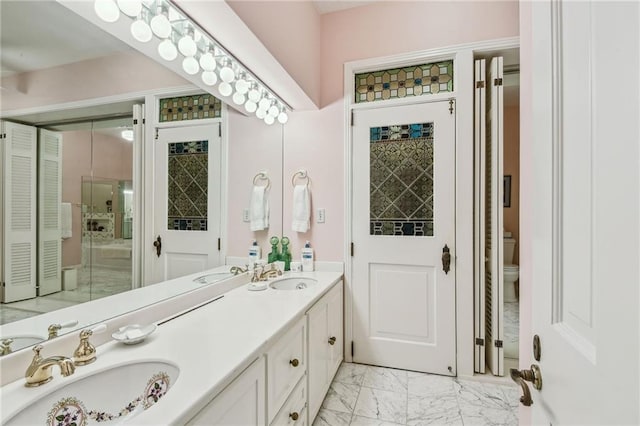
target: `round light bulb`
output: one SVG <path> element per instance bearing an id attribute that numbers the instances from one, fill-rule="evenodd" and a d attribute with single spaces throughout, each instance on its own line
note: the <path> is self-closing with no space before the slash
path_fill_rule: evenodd
<path id="1" fill-rule="evenodd" d="M 266 111 L 264 109 L 260 108 L 258 108 L 256 112 L 256 117 L 260 119 L 264 119 L 267 115 Z"/>
<path id="2" fill-rule="evenodd" d="M 201 77 L 203 82 L 208 85 L 212 86 L 216 84 L 218 79 L 216 74 L 212 71 L 204 71 Z"/>
<path id="3" fill-rule="evenodd" d="M 249 90 L 248 94 L 248 98 L 253 102 L 255 103 L 259 102 L 260 98 L 260 93 L 257 89 L 253 88 L 254 89 Z"/>
<path id="4" fill-rule="evenodd" d="M 137 17 L 140 13 L 142 9 L 142 4 L 141 0 L 117 0 L 117 4 L 120 10 L 125 14 L 131 17 Z"/>
<path id="5" fill-rule="evenodd" d="M 254 113 L 257 109 L 257 104 L 254 102 L 250 100 L 248 100 L 245 104 L 244 106 L 246 111 L 250 113 Z"/>
<path id="6" fill-rule="evenodd" d="M 194 75 L 198 73 L 200 69 L 199 66 L 198 62 L 193 56 L 189 56 L 184 59 L 182 65 L 183 69 L 187 74 Z"/>
<path id="7" fill-rule="evenodd" d="M 148 42 L 152 39 L 153 35 L 150 27 L 144 20 L 140 19 L 133 22 L 131 26 L 131 33 L 133 37 L 137 40 L 141 42 Z"/>
<path id="8" fill-rule="evenodd" d="M 158 52 L 160 56 L 164 59 L 168 61 L 172 61 L 177 58 L 178 52 L 176 46 L 168 39 L 163 40 L 158 46 Z"/>
<path id="9" fill-rule="evenodd" d="M 236 91 L 244 95 L 248 92 L 249 86 L 248 82 L 244 79 L 240 79 L 235 83 L 235 87 Z"/>
<path id="10" fill-rule="evenodd" d="M 104 21 L 110 23 L 116 22 L 120 15 L 120 11 L 114 0 L 96 0 L 94 4 L 94 9 L 99 18 Z"/>
<path id="11" fill-rule="evenodd" d="M 235 74 L 231 67 L 227 65 L 225 65 L 220 71 L 220 79 L 227 83 L 231 83 L 234 79 L 235 78 Z"/>
<path id="12" fill-rule="evenodd" d="M 282 111 L 278 116 L 277 118 L 280 124 L 286 124 L 287 123 L 289 118 L 287 113 L 284 111 Z"/>
<path id="13" fill-rule="evenodd" d="M 219 91 L 222 96 L 229 96 L 232 94 L 233 90 L 232 86 L 227 82 L 223 81 L 218 87 Z"/>
<path id="14" fill-rule="evenodd" d="M 260 109 L 266 110 L 264 111 L 266 112 L 268 110 L 271 104 L 271 103 L 268 99 L 264 98 L 260 100 L 258 104 Z"/>
<path id="15" fill-rule="evenodd" d="M 150 24 L 152 30 L 155 35 L 163 39 L 168 38 L 171 34 L 171 25 L 167 17 L 163 14 L 158 14 L 151 19 Z"/>
<path id="16" fill-rule="evenodd" d="M 238 92 L 234 93 L 234 94 L 232 99 L 235 104 L 240 105 L 244 104 L 245 100 L 245 96 L 242 94 Z"/>
<path id="17" fill-rule="evenodd" d="M 216 63 L 215 58 L 211 52 L 206 53 L 200 57 L 199 63 L 203 70 L 208 71 L 214 71 L 216 67 Z"/>
<path id="18" fill-rule="evenodd" d="M 178 41 L 178 48 L 180 52 L 186 57 L 190 57 L 195 55 L 197 51 L 197 47 L 195 42 L 191 35 L 185 35 Z"/>
<path id="19" fill-rule="evenodd" d="M 274 105 L 272 105 L 268 110 L 268 114 L 275 118 L 276 117 L 278 116 L 279 112 L 280 112 L 278 107 Z"/>
<path id="20" fill-rule="evenodd" d="M 271 115 L 267 115 L 264 117 L 264 121 L 267 125 L 271 125 L 274 124 L 275 120 L 275 118 Z"/>

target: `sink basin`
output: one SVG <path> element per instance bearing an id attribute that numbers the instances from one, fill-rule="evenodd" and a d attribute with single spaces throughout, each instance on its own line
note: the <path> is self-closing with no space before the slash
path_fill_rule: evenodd
<path id="1" fill-rule="evenodd" d="M 290 277 L 286 278 L 280 279 L 274 281 L 270 283 L 270 287 L 277 290 L 302 290 L 308 288 L 317 284 L 317 280 L 312 278 L 300 277 Z"/>
<path id="2" fill-rule="evenodd" d="M 120 423 L 151 407 L 161 399 L 175 382 L 179 374 L 179 368 L 172 363 L 161 361 L 146 361 L 116 366 L 73 381 L 74 375 L 64 378 L 60 376 L 58 370 L 54 367 L 54 381 L 44 386 L 54 386 L 57 381 L 59 386 L 33 400 L 26 398 L 17 398 L 10 406 L 15 409 L 14 415 L 4 412 L 10 418 L 2 423 L 7 425 L 33 425 L 37 424 L 56 425 L 80 425 L 100 423 Z M 33 390 L 21 386 L 13 392 L 29 395 Z M 3 406 L 8 407 L 4 404 L 11 395 L 3 394 Z M 81 367 L 76 370 L 76 375 L 81 371 Z"/>
<path id="3" fill-rule="evenodd" d="M 193 281 L 201 284 L 211 284 L 221 280 L 229 278 L 235 275 L 229 272 L 215 272 L 211 273 L 193 279 Z"/>
<path id="4" fill-rule="evenodd" d="M 1 337 L 0 340 L 11 339 L 12 341 L 10 344 L 11 350 L 14 352 L 23 348 L 31 346 L 44 341 L 47 338 L 45 337 L 34 335 L 17 335 L 15 336 Z"/>

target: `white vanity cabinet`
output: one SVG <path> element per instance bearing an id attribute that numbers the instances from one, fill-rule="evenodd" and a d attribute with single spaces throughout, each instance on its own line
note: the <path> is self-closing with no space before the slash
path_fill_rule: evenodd
<path id="1" fill-rule="evenodd" d="M 307 312 L 308 324 L 308 389 L 309 401 L 308 405 L 309 423 L 311 424 L 318 412 L 331 383 L 343 358 L 344 339 L 343 334 L 343 284 L 341 280 Z"/>
<path id="2" fill-rule="evenodd" d="M 265 357 L 260 357 L 229 385 L 186 424 L 192 426 L 200 425 L 205 426 L 215 425 L 236 426 L 264 426 L 266 417 L 265 394 Z"/>

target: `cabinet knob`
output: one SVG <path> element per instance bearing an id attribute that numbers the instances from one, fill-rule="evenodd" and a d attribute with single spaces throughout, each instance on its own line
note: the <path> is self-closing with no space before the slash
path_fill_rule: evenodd
<path id="1" fill-rule="evenodd" d="M 294 358 L 293 360 L 290 360 L 290 364 L 294 367 L 297 367 L 299 364 L 299 360 Z"/>
<path id="2" fill-rule="evenodd" d="M 290 413 L 289 417 L 294 421 L 298 420 L 299 416 L 300 415 L 296 412 L 292 412 L 294 413 Z"/>
<path id="3" fill-rule="evenodd" d="M 333 336 L 329 338 L 328 342 L 330 345 L 334 345 L 336 341 L 336 337 L 333 337 Z"/>

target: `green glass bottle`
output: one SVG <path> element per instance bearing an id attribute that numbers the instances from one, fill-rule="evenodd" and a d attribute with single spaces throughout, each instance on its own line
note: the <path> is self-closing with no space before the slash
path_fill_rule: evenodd
<path id="1" fill-rule="evenodd" d="M 268 263 L 272 263 L 276 261 L 280 260 L 281 254 L 278 249 L 279 240 L 278 237 L 274 236 L 270 238 L 271 250 L 271 251 L 268 255 Z"/>
<path id="2" fill-rule="evenodd" d="M 285 264 L 284 268 L 285 272 L 290 270 L 291 257 L 291 253 L 289 252 L 288 245 L 289 245 L 290 241 L 288 237 L 284 236 L 281 240 L 282 247 L 282 251 L 280 259 L 282 262 L 283 260 Z"/>

